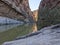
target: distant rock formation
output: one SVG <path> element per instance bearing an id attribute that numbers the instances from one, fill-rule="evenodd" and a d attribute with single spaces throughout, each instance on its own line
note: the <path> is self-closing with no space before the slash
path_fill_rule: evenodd
<path id="1" fill-rule="evenodd" d="M 0 0 L 0 16 L 8 17 L 11 18 L 19 20 L 23 20 L 26 19 L 30 20 L 30 17 L 32 20 L 32 15 L 31 17 L 32 14 L 30 9 L 29 6 L 28 0 Z"/>
<path id="2" fill-rule="evenodd" d="M 38 29 L 48 26 L 53 25 L 51 24 L 56 24 L 60 23 L 60 0 L 41 0 L 40 6 L 39 6 L 38 19 Z"/>
<path id="3" fill-rule="evenodd" d="M 33 13 L 33 15 L 32 15 L 35 22 L 37 22 L 38 18 L 38 10 L 34 10 Z"/>
<path id="4" fill-rule="evenodd" d="M 46 27 L 35 33 L 30 34 L 26 36 L 20 37 L 19 39 L 8 42 L 3 43 L 2 45 L 60 45 L 60 24 L 56 24 L 58 25 L 54 25 L 52 26 Z"/>

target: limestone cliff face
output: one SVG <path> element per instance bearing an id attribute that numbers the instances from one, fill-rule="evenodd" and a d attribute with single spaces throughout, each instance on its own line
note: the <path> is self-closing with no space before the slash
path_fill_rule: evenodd
<path id="1" fill-rule="evenodd" d="M 38 25 L 39 29 L 45 27 L 45 26 L 49 26 L 53 24 L 57 24 L 60 23 L 60 0 L 41 0 L 41 3 L 40 3 L 38 15 L 40 15 L 38 17 L 39 21 L 38 19 Z"/>
<path id="2" fill-rule="evenodd" d="M 11 18 L 20 20 L 20 19 L 24 20 L 22 19 L 27 19 L 29 17 L 30 18 L 32 14 L 30 9 L 29 6 L 28 0 L 0 0 L 0 16 L 5 16 Z"/>
<path id="3" fill-rule="evenodd" d="M 57 7 L 55 6 L 60 6 L 60 0 L 41 0 L 40 7 L 41 8 L 43 8 L 47 6 L 51 9 Z"/>
<path id="4" fill-rule="evenodd" d="M 34 10 L 33 13 L 33 15 L 32 15 L 35 22 L 37 22 L 38 18 L 38 10 Z"/>

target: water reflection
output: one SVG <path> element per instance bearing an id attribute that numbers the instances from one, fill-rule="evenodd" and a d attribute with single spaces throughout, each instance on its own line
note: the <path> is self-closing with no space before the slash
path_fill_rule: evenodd
<path id="1" fill-rule="evenodd" d="M 33 32 L 37 32 L 37 24 L 35 22 L 32 26 L 32 28 Z"/>
<path id="2" fill-rule="evenodd" d="M 2 44 L 2 43 L 7 41 L 11 41 L 17 37 L 18 37 L 29 34 L 30 33 L 38 31 L 37 30 L 37 26 L 35 22 L 33 25 L 27 24 L 22 25 L 18 24 L 10 25 L 4 25 L 0 26 L 0 44 Z"/>
<path id="3" fill-rule="evenodd" d="M 27 24 L 21 25 L 17 24 L 19 25 L 14 24 L 16 25 L 8 25 L 0 26 L 0 45 L 4 42 L 8 41 L 12 41 L 13 40 L 17 37 L 19 37 L 25 35 L 26 35 L 32 32 L 32 27 L 31 29 L 32 25 Z M 7 31 L 6 32 L 6 30 L 7 30 Z"/>
<path id="4" fill-rule="evenodd" d="M 6 31 L 10 29 L 14 28 L 21 25 L 19 24 L 14 24 L 10 25 L 1 25 L 0 28 L 0 32 Z M 31 24 L 33 25 L 25 24 L 25 27 L 31 26 L 32 32 L 36 32 L 37 30 L 37 24 L 35 23 Z M 20 27 L 23 28 L 23 27 L 24 26 Z"/>
<path id="5" fill-rule="evenodd" d="M 14 28 L 20 25 L 21 24 L 14 24 L 12 25 L 1 25 L 0 28 L 0 32 L 6 31 L 10 29 Z M 34 22 L 31 26 L 32 32 L 36 32 L 37 30 L 37 24 L 35 23 Z M 27 24 L 25 26 L 27 27 L 31 25 Z"/>
<path id="6" fill-rule="evenodd" d="M 9 25 L 1 25 L 0 28 L 0 32 L 6 31 L 15 27 L 19 26 L 21 24 L 13 24 Z"/>

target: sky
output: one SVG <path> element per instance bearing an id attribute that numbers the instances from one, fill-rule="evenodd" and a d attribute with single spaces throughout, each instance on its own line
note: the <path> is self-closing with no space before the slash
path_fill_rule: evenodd
<path id="1" fill-rule="evenodd" d="M 33 11 L 37 9 L 38 9 L 39 5 L 41 0 L 29 0 L 29 5 L 31 9 L 31 11 Z"/>

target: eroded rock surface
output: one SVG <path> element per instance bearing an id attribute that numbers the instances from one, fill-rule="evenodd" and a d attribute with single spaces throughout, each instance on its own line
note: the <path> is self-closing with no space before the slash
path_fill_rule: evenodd
<path id="1" fill-rule="evenodd" d="M 27 35 L 25 38 L 20 39 L 16 40 L 3 43 L 2 45 L 60 45 L 60 24 L 56 24 L 58 25 L 54 25 L 52 26 L 46 27 L 35 33 Z M 56 28 L 55 29 L 55 27 L 56 27 Z M 29 37 L 29 35 L 30 35 L 30 36 Z"/>
<path id="2" fill-rule="evenodd" d="M 43 8 L 47 5 L 49 8 L 55 8 L 56 6 L 60 6 L 60 0 L 41 0 L 40 7 Z"/>
<path id="3" fill-rule="evenodd" d="M 7 24 L 23 24 L 23 22 L 21 21 L 19 21 L 12 19 L 5 17 L 1 17 L 0 15 L 0 25 Z"/>
<path id="4" fill-rule="evenodd" d="M 60 12 L 59 14 L 60 10 L 60 0 L 41 0 L 41 2 L 39 6 L 38 17 L 38 26 L 39 28 L 38 29 L 42 28 L 46 26 L 49 26 L 53 24 L 57 24 L 60 23 Z"/>
<path id="5" fill-rule="evenodd" d="M 30 9 L 29 6 L 28 0 L 0 0 L 0 16 L 8 17 L 11 18 L 19 20 L 23 20 L 26 19 L 30 20 L 30 17 L 32 20 L 32 15 L 31 17 L 32 14 Z"/>

